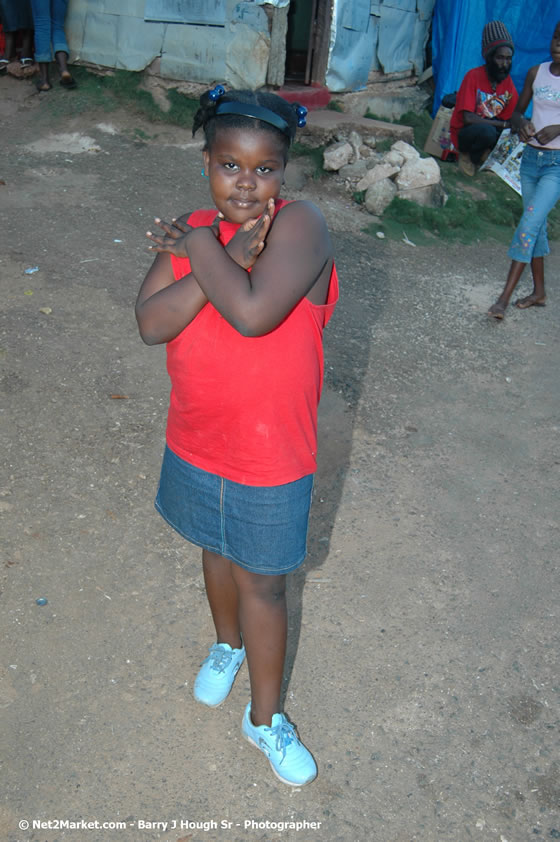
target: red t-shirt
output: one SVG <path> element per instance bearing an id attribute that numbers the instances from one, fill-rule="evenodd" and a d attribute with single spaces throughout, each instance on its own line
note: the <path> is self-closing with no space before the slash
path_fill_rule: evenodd
<path id="1" fill-rule="evenodd" d="M 338 296 L 337 274 L 333 266 L 326 305 L 315 305 L 304 297 L 275 329 L 263 336 L 249 338 L 240 335 L 209 302 L 179 335 L 167 344 L 167 367 L 172 385 L 167 426 L 167 444 L 178 456 L 197 467 L 234 481 L 253 486 L 281 485 L 298 479 L 316 470 L 317 431 L 317 410 L 321 392 L 323 375 L 322 332 L 334 309 Z M 212 224 L 217 210 L 201 211 L 193 213 L 187 222 L 194 227 Z M 176 280 L 190 273 L 190 261 L 172 257 L 171 262 Z M 239 228 L 235 223 L 220 222 L 220 241 L 225 245 Z M 277 211 L 286 203 L 276 202 Z"/>
<path id="2" fill-rule="evenodd" d="M 496 86 L 496 90 L 492 91 L 492 86 L 487 73 L 486 64 L 467 71 L 457 94 L 456 103 L 450 122 L 451 141 L 458 150 L 458 131 L 464 127 L 463 111 L 468 111 L 487 118 L 498 118 L 506 121 L 511 117 L 518 99 L 518 94 L 510 75 Z"/>

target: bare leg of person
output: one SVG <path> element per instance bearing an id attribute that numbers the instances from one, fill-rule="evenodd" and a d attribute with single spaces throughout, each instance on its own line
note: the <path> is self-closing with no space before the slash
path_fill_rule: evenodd
<path id="1" fill-rule="evenodd" d="M 234 649 L 241 648 L 238 596 L 238 587 L 232 575 L 232 561 L 209 551 L 203 549 L 203 571 L 207 595 L 216 631 L 218 643 L 227 643 Z"/>
<path id="2" fill-rule="evenodd" d="M 45 92 L 51 89 L 51 85 L 49 79 L 49 62 L 39 62 L 40 79 L 37 83 L 37 90 L 40 92 Z"/>
<path id="3" fill-rule="evenodd" d="M 530 295 L 516 301 L 514 305 L 520 309 L 526 309 L 532 306 L 545 306 L 546 302 L 546 298 L 544 282 L 544 257 L 536 257 L 531 260 L 531 265 L 533 280 L 533 291 Z"/>
<path id="4" fill-rule="evenodd" d="M 75 82 L 68 68 L 68 54 L 64 51 L 58 51 L 55 53 L 55 57 L 61 77 L 61 84 L 65 87 L 75 87 Z"/>
<path id="5" fill-rule="evenodd" d="M 265 725 L 270 726 L 273 714 L 280 712 L 281 690 L 286 649 L 287 630 L 286 575 L 271 576 L 251 573 L 232 564 L 233 577 L 238 586 L 239 602 L 239 617 L 241 632 L 246 650 L 251 688 L 251 718 L 255 726 Z"/>
<path id="6" fill-rule="evenodd" d="M 4 58 L 9 62 L 13 61 L 16 58 L 15 41 L 16 32 L 5 32 L 5 43 Z"/>
<path id="7" fill-rule="evenodd" d="M 22 39 L 21 58 L 31 58 L 33 55 L 33 30 L 26 29 L 22 33 Z"/>
<path id="8" fill-rule="evenodd" d="M 488 311 L 488 316 L 500 320 L 504 318 L 505 312 L 512 294 L 527 264 L 519 261 L 512 260 L 504 288 L 496 303 L 492 305 Z"/>

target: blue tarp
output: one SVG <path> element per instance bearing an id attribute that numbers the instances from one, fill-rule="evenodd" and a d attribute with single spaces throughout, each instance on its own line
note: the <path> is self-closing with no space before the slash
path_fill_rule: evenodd
<path id="1" fill-rule="evenodd" d="M 531 66 L 550 59 L 549 48 L 555 25 L 560 19 L 560 0 L 465 0 L 437 0 L 434 11 L 432 37 L 432 65 L 436 84 L 433 115 L 437 112 L 443 95 L 457 91 L 467 70 L 484 63 L 481 53 L 481 39 L 483 26 L 490 20 L 501 20 L 507 26 L 515 45 L 511 75 L 517 90 L 521 93 L 527 71 Z"/>

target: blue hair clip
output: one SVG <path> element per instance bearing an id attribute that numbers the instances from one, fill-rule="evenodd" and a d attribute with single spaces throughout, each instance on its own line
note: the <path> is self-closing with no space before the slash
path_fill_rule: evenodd
<path id="1" fill-rule="evenodd" d="M 304 106 L 299 106 L 296 111 L 298 117 L 298 121 L 297 123 L 298 127 L 303 128 L 306 124 L 306 116 L 309 110 Z"/>
<path id="2" fill-rule="evenodd" d="M 222 85 L 218 85 L 210 91 L 209 91 L 208 95 L 211 101 L 216 101 L 225 94 L 225 89 Z"/>

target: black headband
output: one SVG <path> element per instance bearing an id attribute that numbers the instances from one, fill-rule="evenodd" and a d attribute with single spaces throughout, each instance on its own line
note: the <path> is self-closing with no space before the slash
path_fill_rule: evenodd
<path id="1" fill-rule="evenodd" d="M 288 123 L 279 115 L 267 108 L 254 104 L 248 104 L 235 101 L 229 101 L 227 102 L 221 102 L 216 105 L 215 115 L 219 115 L 234 114 L 257 119 L 270 124 L 278 129 L 290 138 L 290 129 Z"/>

